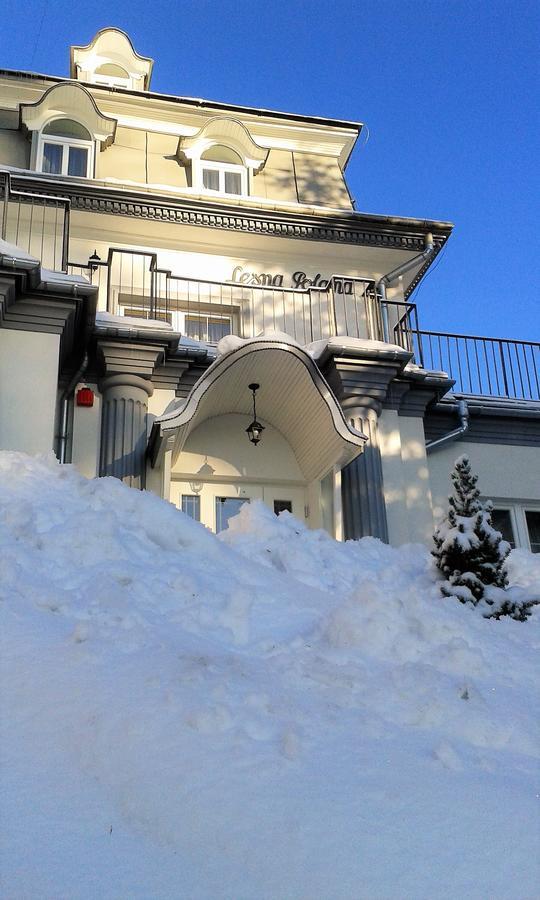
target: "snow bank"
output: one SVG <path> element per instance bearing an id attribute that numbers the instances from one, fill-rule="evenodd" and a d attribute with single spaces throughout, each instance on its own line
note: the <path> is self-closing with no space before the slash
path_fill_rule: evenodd
<path id="1" fill-rule="evenodd" d="M 31 898 L 262 898 L 519 898 L 534 896 L 540 875 L 535 854 L 538 834 L 533 779 L 538 763 L 536 688 L 540 617 L 536 611 L 527 623 L 485 620 L 455 601 L 441 599 L 429 553 L 418 545 L 394 550 L 371 538 L 339 545 L 322 532 L 310 532 L 286 512 L 276 518 L 259 502 L 245 507 L 219 539 L 163 501 L 109 479 L 87 481 L 70 468 L 14 453 L 0 454 L 2 761 L 1 868 L 5 896 Z M 511 580 L 528 588 L 540 580 L 540 560 L 516 550 L 510 557 Z"/>

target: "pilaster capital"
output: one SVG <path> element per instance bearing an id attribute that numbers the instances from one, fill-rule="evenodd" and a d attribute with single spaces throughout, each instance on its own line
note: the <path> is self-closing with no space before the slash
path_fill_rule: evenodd
<path id="1" fill-rule="evenodd" d="M 145 400 L 152 396 L 154 388 L 150 381 L 139 376 L 129 373 L 120 373 L 103 378 L 100 382 L 99 387 L 106 400 L 112 393 L 116 396 L 123 396 L 139 392 L 141 400 Z"/>
<path id="2" fill-rule="evenodd" d="M 165 358 L 165 346 L 159 344 L 130 341 L 98 340 L 97 347 L 97 355 L 106 376 L 131 374 L 142 378 L 151 379 L 155 369 Z"/>

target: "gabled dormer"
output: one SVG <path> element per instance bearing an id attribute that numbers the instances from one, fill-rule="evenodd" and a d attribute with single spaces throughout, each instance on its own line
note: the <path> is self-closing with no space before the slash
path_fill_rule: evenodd
<path id="1" fill-rule="evenodd" d="M 117 87 L 139 91 L 149 91 L 153 60 L 138 54 L 134 49 L 130 39 L 123 31 L 111 27 L 100 30 L 87 46 L 72 46 L 70 53 L 70 72 L 71 78 L 88 83 L 110 87 Z"/>

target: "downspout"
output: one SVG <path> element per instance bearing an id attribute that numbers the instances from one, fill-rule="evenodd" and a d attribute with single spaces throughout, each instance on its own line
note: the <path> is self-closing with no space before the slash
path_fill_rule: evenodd
<path id="1" fill-rule="evenodd" d="M 60 432 L 57 438 L 57 457 L 60 463 L 64 464 L 66 460 L 67 450 L 68 431 L 69 409 L 69 404 L 71 396 L 77 384 L 87 369 L 89 361 L 88 352 L 85 352 L 82 362 L 71 380 L 63 392 L 61 398 L 61 419 Z"/>
<path id="2" fill-rule="evenodd" d="M 459 427 L 437 439 L 433 441 L 426 443 L 426 453 L 428 454 L 455 440 L 467 431 L 469 426 L 469 411 L 467 401 L 463 399 L 458 399 L 457 404 L 457 412 L 460 423 Z"/>
<path id="3" fill-rule="evenodd" d="M 375 287 L 376 295 L 380 299 L 382 305 L 386 301 L 386 288 L 393 282 L 408 271 L 430 258 L 434 252 L 435 247 L 432 232 L 425 235 L 425 248 L 423 252 L 405 262 L 380 278 Z M 383 339 L 385 343 L 391 343 L 389 334 L 388 311 L 384 304 L 381 308 L 382 313 Z"/>

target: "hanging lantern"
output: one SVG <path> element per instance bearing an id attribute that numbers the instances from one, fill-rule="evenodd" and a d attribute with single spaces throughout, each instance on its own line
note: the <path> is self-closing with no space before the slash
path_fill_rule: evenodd
<path id="1" fill-rule="evenodd" d="M 256 446 L 260 441 L 264 427 L 261 423 L 257 421 L 256 410 L 256 392 L 260 386 L 258 383 L 253 383 L 248 386 L 253 395 L 253 420 L 246 430 L 250 441 Z"/>

